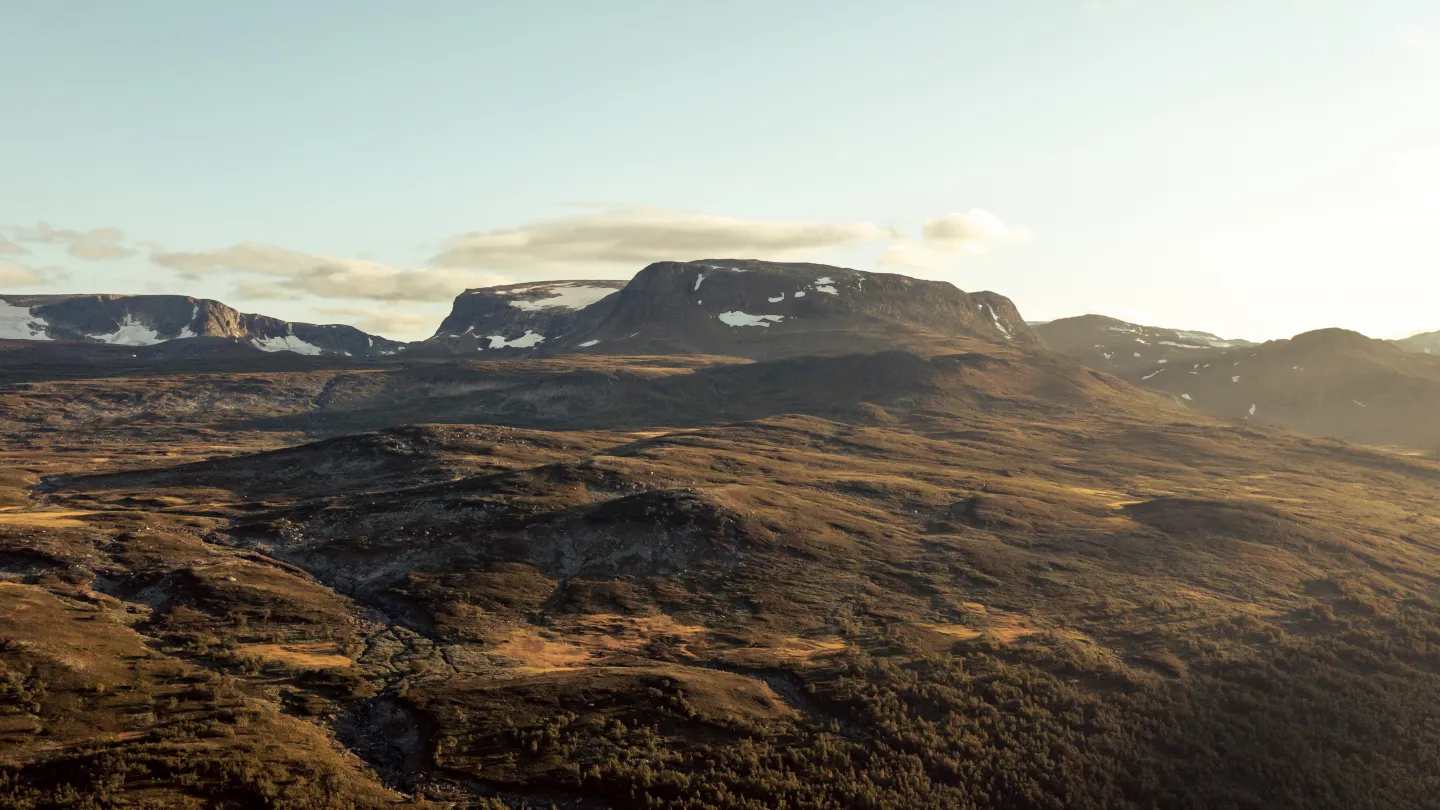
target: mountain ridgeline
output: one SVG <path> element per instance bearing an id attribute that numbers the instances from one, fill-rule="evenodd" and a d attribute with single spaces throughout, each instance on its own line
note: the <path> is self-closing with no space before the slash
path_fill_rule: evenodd
<path id="1" fill-rule="evenodd" d="M 1428 452 L 1440 449 L 1440 425 L 1432 417 L 1440 401 L 1440 356 L 1428 355 L 1420 341 L 1383 341 L 1344 329 L 1322 329 L 1260 344 L 1201 333 L 1134 324 L 1093 314 L 1058 320 L 1035 327 L 1046 347 L 1134 384 L 1167 393 L 1179 404 L 1223 418 L 1274 425 L 1308 434 Z"/>
<path id="2" fill-rule="evenodd" d="M 175 295 L 0 295 L 0 339 L 80 342 L 142 347 L 182 340 L 194 340 L 196 352 L 225 342 L 244 344 L 260 351 L 362 357 L 394 355 L 404 344 L 366 333 L 347 325 L 322 325 L 289 322 L 268 316 L 242 313 L 218 301 Z"/>
<path id="3" fill-rule="evenodd" d="M 1040 343 L 1009 298 L 990 292 L 966 293 L 948 283 L 813 264 L 727 259 L 650 264 L 628 281 L 588 280 L 532 282 L 464 291 L 431 339 L 413 343 L 395 342 L 348 326 L 293 323 L 262 315 L 245 314 L 217 301 L 170 295 L 114 295 L 0 296 L 0 339 L 62 341 L 142 347 L 208 337 L 272 352 L 376 358 L 398 354 L 435 358 L 489 351 L 508 356 L 576 351 L 616 354 L 711 354 L 762 359 L 815 354 L 842 354 L 903 348 L 925 354 L 943 353 L 970 339 L 1032 348 Z"/>

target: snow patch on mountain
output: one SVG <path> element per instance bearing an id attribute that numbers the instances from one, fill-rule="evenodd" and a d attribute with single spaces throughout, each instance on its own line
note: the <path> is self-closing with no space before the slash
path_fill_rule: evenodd
<path id="1" fill-rule="evenodd" d="M 769 327 L 770 323 L 783 321 L 784 315 L 754 315 L 739 311 L 728 311 L 721 313 L 717 316 L 722 322 L 732 327 L 751 326 Z"/>
<path id="2" fill-rule="evenodd" d="M 0 298 L 0 339 L 31 340 L 52 340 L 45 331 L 49 324 L 44 319 L 33 315 L 30 308 L 13 306 Z"/>
<path id="3" fill-rule="evenodd" d="M 545 309 L 581 309 L 595 303 L 617 290 L 607 287 L 590 286 L 582 284 L 558 284 L 547 286 L 538 286 L 530 288 L 542 290 L 548 294 L 544 299 L 514 299 L 509 301 L 509 306 L 526 311 L 533 311 Z"/>
<path id="4" fill-rule="evenodd" d="M 490 349 L 507 348 L 532 348 L 545 340 L 545 335 L 527 330 L 523 336 L 510 340 L 501 335 L 491 335 L 487 337 Z"/>
<path id="5" fill-rule="evenodd" d="M 994 326 L 1008 339 L 1013 340 L 1013 335 L 1002 323 L 993 309 L 989 304 L 981 303 L 980 308 L 988 313 Z"/>
<path id="6" fill-rule="evenodd" d="M 157 331 L 139 321 L 132 315 L 127 315 L 115 332 L 109 334 L 95 335 L 96 339 L 106 343 L 129 346 L 149 346 L 164 342 Z"/>
<path id="7" fill-rule="evenodd" d="M 292 334 L 288 334 L 283 336 L 253 339 L 251 344 L 262 351 L 273 352 L 287 351 L 305 355 L 320 355 L 323 350 L 319 347 L 304 341 Z"/>

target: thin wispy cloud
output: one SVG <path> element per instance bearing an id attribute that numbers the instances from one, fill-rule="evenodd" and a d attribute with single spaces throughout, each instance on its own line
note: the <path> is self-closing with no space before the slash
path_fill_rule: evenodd
<path id="1" fill-rule="evenodd" d="M 888 248 L 878 261 L 881 266 L 918 269 L 939 269 L 951 265 L 960 257 L 987 253 L 1003 245 L 1031 241 L 1035 236 L 1029 228 L 1009 225 L 993 213 L 978 208 L 927 219 L 921 230 L 922 242 L 901 241 Z"/>
<path id="2" fill-rule="evenodd" d="M 535 273 L 573 272 L 578 268 L 623 268 L 632 270 L 658 260 L 684 261 L 710 257 L 748 257 L 782 260 L 805 258 L 833 249 L 894 238 L 894 232 L 870 222 L 837 223 L 758 220 L 652 208 L 611 209 L 532 223 L 515 228 L 477 231 L 450 238 L 430 263 L 437 266 Z"/>
<path id="3" fill-rule="evenodd" d="M 979 208 L 931 218 L 921 223 L 919 241 L 909 240 L 902 232 L 866 221 L 848 222 L 761 220 L 656 208 L 599 206 L 575 214 L 504 229 L 477 230 L 447 238 L 424 266 L 408 268 L 368 260 L 319 254 L 254 241 L 195 251 L 175 251 L 150 242 L 129 242 L 118 228 L 97 228 L 86 231 L 58 228 L 43 222 L 32 228 L 9 228 L 15 240 L 0 242 L 0 252 L 17 255 L 29 252 L 22 242 L 55 246 L 78 258 L 94 261 L 124 260 L 143 248 L 152 263 L 175 273 L 179 281 L 165 285 L 163 291 L 183 292 L 197 282 L 227 284 L 230 300 L 245 302 L 322 300 L 354 304 L 316 307 L 315 311 L 377 333 L 411 335 L 424 331 L 436 318 L 425 305 L 447 304 L 464 290 L 562 274 L 624 277 L 655 261 L 729 257 L 787 260 L 809 259 L 840 249 L 879 242 L 888 247 L 879 263 L 886 267 L 941 268 L 963 257 L 1032 238 L 1030 232 Z M 62 276 L 20 264 L 6 264 L 0 284 L 42 286 Z"/>
<path id="4" fill-rule="evenodd" d="M 127 258 L 136 254 L 137 250 L 125 244 L 125 233 L 118 228 L 104 227 L 83 231 L 55 228 L 46 222 L 40 222 L 34 227 L 21 227 L 10 229 L 16 239 L 22 242 L 61 246 L 70 257 L 90 261 L 112 261 Z"/>
<path id="5" fill-rule="evenodd" d="M 38 286 L 46 284 L 49 280 L 46 273 L 41 270 L 25 264 L 15 263 L 0 263 L 0 287 L 13 287 Z"/>
<path id="6" fill-rule="evenodd" d="M 0 234 L 0 255 L 24 255 L 30 252 L 28 249 L 8 239 L 2 234 Z"/>
<path id="7" fill-rule="evenodd" d="M 365 260 L 317 255 L 259 243 L 241 243 L 228 248 L 191 252 L 155 252 L 150 257 L 156 264 L 174 270 L 184 278 L 197 279 L 218 275 L 253 276 L 261 279 L 239 279 L 240 288 L 251 298 L 300 298 L 308 294 L 320 298 L 428 302 L 449 301 L 468 288 L 505 282 L 502 277 L 455 268 L 404 269 Z"/>

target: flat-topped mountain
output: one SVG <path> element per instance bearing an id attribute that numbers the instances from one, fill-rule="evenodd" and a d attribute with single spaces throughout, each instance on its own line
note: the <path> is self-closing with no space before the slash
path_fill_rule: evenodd
<path id="1" fill-rule="evenodd" d="M 917 349 L 947 338 L 966 338 L 1029 347 L 1040 342 L 1009 299 L 991 292 L 965 293 L 949 283 L 814 264 L 723 259 L 686 262 L 660 262 L 649 265 L 627 283 L 598 281 L 544 282 L 467 291 L 431 341 L 480 349 L 580 350 L 621 353 L 683 352 L 764 358 L 808 354 L 836 354 L 899 347 Z"/>
<path id="2" fill-rule="evenodd" d="M 220 302 L 177 295 L 0 295 L 0 339 L 81 342 L 143 347 L 180 340 L 215 338 L 269 352 L 291 352 L 309 355 L 339 355 L 365 357 L 394 354 L 403 344 L 366 333 L 347 325 L 321 325 L 289 322 L 268 316 L 242 313 Z"/>

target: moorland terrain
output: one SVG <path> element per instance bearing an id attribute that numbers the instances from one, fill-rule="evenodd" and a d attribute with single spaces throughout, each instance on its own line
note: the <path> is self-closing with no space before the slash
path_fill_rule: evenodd
<path id="1" fill-rule="evenodd" d="M 1050 348 L 1003 297 L 835 268 L 716 261 L 652 266 L 618 292 L 565 293 L 590 284 L 473 294 L 432 343 L 391 354 L 265 352 L 216 334 L 140 346 L 30 339 L 0 343 L 0 804 L 7 807 L 1166 808 L 1400 808 L 1440 803 L 1440 464 L 1424 431 L 1355 436 L 1322 421 L 1273 424 L 1199 396 L 1240 382 L 1171 390 Z M 1280 352 L 1307 351 L 1371 380 L 1373 349 L 1343 334 L 1242 349 L 1265 355 L 1268 392 L 1303 416 L 1315 391 L 1284 387 Z M 1440 357 L 1377 355 L 1405 378 L 1440 379 Z M 566 313 L 496 305 L 496 295 L 527 303 L 571 295 Z M 1433 390 L 1417 384 L 1407 393 L 1416 415 Z"/>

